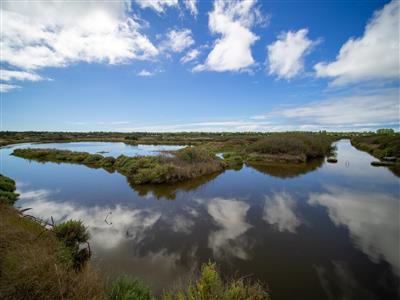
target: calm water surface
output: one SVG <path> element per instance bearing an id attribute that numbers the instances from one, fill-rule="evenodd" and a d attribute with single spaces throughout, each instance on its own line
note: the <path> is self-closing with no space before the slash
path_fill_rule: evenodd
<path id="1" fill-rule="evenodd" d="M 32 207 L 31 214 L 48 220 L 51 216 L 57 221 L 68 219 L 82 219 L 90 229 L 94 266 L 108 277 L 128 274 L 138 277 L 152 285 L 155 290 L 160 291 L 189 276 L 200 265 L 210 259 L 216 261 L 225 274 L 251 275 L 267 283 L 274 299 L 334 299 L 398 299 L 400 267 L 399 250 L 399 179 L 387 169 L 369 166 L 373 157 L 352 147 L 347 139 L 337 143 L 338 164 L 328 164 L 322 161 L 297 169 L 280 167 L 256 168 L 245 167 L 237 171 L 230 171 L 184 183 L 166 186 L 144 186 L 133 190 L 122 175 L 76 165 L 35 162 L 11 156 L 12 148 L 1 149 L 1 173 L 15 179 L 21 195 L 16 207 Z M 138 155 L 173 149 L 165 146 L 135 147 L 117 143 L 67 143 L 38 145 L 34 147 L 47 147 L 92 152 L 107 151 L 106 155 Z"/>

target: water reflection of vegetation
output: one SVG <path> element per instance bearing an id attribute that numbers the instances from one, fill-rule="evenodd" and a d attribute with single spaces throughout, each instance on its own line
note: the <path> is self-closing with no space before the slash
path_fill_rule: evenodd
<path id="1" fill-rule="evenodd" d="M 252 164 L 250 166 L 262 173 L 273 176 L 283 178 L 291 178 L 299 176 L 315 170 L 319 168 L 323 165 L 324 159 L 315 159 L 306 163 L 298 164 L 284 164 L 280 163 L 276 164 L 266 164 L 262 165 Z"/>
<path id="2" fill-rule="evenodd" d="M 141 185 L 136 185 L 130 182 L 130 186 L 136 191 L 137 191 L 140 196 L 144 197 L 150 193 L 158 199 L 165 198 L 171 200 L 175 200 L 177 191 L 188 191 L 196 189 L 219 176 L 220 173 L 214 173 L 195 178 L 187 181 L 181 182 L 170 183 L 165 185 L 147 184 Z"/>

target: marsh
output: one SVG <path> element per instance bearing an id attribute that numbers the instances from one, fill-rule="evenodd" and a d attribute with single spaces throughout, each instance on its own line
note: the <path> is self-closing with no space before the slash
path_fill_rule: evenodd
<path id="1" fill-rule="evenodd" d="M 15 206 L 32 209 L 30 213 L 44 219 L 54 218 L 58 222 L 70 219 L 81 219 L 89 228 L 93 253 L 92 263 L 102 276 L 114 278 L 122 274 L 131 274 L 151 285 L 154 291 L 160 292 L 190 275 L 201 264 L 210 260 L 215 261 L 226 275 L 238 272 L 241 276 L 250 275 L 267 283 L 274 299 L 291 299 L 294 293 L 301 299 L 321 299 L 331 295 L 354 298 L 362 297 L 396 299 L 399 286 L 399 269 L 398 178 L 386 168 L 375 168 L 369 164 L 376 158 L 354 148 L 347 139 L 336 142 L 337 164 L 328 164 L 325 159 L 314 161 L 307 167 L 289 170 L 277 167 L 254 168 L 245 165 L 239 170 L 230 169 L 219 174 L 180 184 L 132 187 L 122 175 L 80 165 L 47 162 L 41 163 L 9 155 L 18 145 L 1 149 L 2 173 L 15 179 L 20 197 Z M 111 143 L 106 146 L 94 143 L 84 145 L 96 151 L 115 152 L 120 145 Z M 70 150 L 71 143 L 57 144 L 58 149 Z M 139 146 L 124 146 L 126 153 L 133 153 Z M 38 147 L 48 148 L 48 144 L 44 144 Z"/>

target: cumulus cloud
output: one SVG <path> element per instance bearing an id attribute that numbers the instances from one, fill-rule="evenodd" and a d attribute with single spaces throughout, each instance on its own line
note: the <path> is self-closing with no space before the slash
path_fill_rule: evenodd
<path id="1" fill-rule="evenodd" d="M 197 16 L 198 15 L 197 0 L 184 0 L 184 4 L 185 6 L 190 12 L 193 16 Z"/>
<path id="2" fill-rule="evenodd" d="M 7 84 L 3 84 L 2 82 L 0 85 L 0 92 L 3 93 L 9 92 L 13 90 L 18 89 L 21 87 L 17 85 Z"/>
<path id="3" fill-rule="evenodd" d="M 194 60 L 200 55 L 200 51 L 196 49 L 193 49 L 189 51 L 180 59 L 180 62 L 184 64 L 190 62 Z"/>
<path id="4" fill-rule="evenodd" d="M 44 78 L 39 75 L 35 73 L 23 71 L 16 71 L 10 70 L 0 69 L 0 80 L 5 81 L 17 80 L 22 81 L 26 80 L 27 81 L 37 81 L 44 80 Z"/>
<path id="5" fill-rule="evenodd" d="M 204 64 L 197 65 L 193 71 L 201 71 L 208 70 L 221 72 L 226 71 L 238 71 L 250 67 L 254 62 L 251 51 L 251 47 L 258 38 L 251 30 L 252 26 L 261 21 L 261 14 L 256 6 L 256 0 L 242 1 L 237 0 L 231 1 L 215 0 L 213 11 L 209 13 L 209 28 L 212 33 L 222 35 L 216 41 Z"/>
<path id="6" fill-rule="evenodd" d="M 150 77 L 155 75 L 155 73 L 144 69 L 140 71 L 137 75 L 143 77 Z"/>
<path id="7" fill-rule="evenodd" d="M 312 41 L 307 37 L 308 31 L 307 29 L 302 29 L 296 32 L 289 31 L 281 34 L 275 42 L 267 46 L 269 69 L 269 73 L 270 75 L 274 74 L 281 78 L 289 79 L 297 75 L 303 70 L 304 64 L 304 57 L 310 50 L 315 42 Z"/>
<path id="8" fill-rule="evenodd" d="M 183 51 L 194 44 L 194 39 L 193 41 L 192 33 L 190 29 L 182 29 L 180 30 L 170 30 L 167 34 L 167 38 L 162 42 L 161 47 L 163 50 L 175 52 L 181 52 Z"/>
<path id="9" fill-rule="evenodd" d="M 145 8 L 149 8 L 154 10 L 159 13 L 164 13 L 165 9 L 169 8 L 170 7 L 177 7 L 178 5 L 178 0 L 136 0 L 136 2 L 140 8 L 145 9 Z"/>
<path id="10" fill-rule="evenodd" d="M 48 67 L 63 67 L 79 61 L 90 62 L 103 62 L 111 64 L 123 63 L 133 59 L 148 59 L 157 55 L 158 51 L 146 36 L 140 33 L 140 24 L 128 15 L 130 8 L 130 1 L 109 2 L 89 1 L 80 2 L 40 1 L 24 3 L 17 1 L 3 1 L 1 11 L 2 15 L 1 26 L 2 39 L 0 44 L 2 51 L 1 61 L 24 70 L 30 70 Z"/>
<path id="11" fill-rule="evenodd" d="M 367 80 L 378 79 L 398 79 L 399 71 L 399 2 L 394 0 L 382 9 L 376 12 L 366 26 L 363 36 L 358 38 L 350 38 L 341 48 L 335 61 L 329 63 L 325 62 L 318 63 L 314 66 L 317 77 L 324 77 L 333 78 L 333 85 L 340 85 Z"/>

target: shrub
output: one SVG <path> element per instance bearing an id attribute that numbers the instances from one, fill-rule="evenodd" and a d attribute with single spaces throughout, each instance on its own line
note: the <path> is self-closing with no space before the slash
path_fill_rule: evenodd
<path id="1" fill-rule="evenodd" d="M 84 160 L 83 163 L 86 164 L 95 164 L 102 160 L 103 158 L 103 156 L 99 154 L 90 154 L 92 155 L 88 155 Z"/>
<path id="2" fill-rule="evenodd" d="M 126 276 L 118 279 L 112 284 L 108 291 L 108 296 L 107 294 L 109 300 L 148 300 L 153 299 L 151 292 L 148 286 L 136 279 L 132 279 Z"/>
<path id="3" fill-rule="evenodd" d="M 16 190 L 16 186 L 15 181 L 10 178 L 7 177 L 0 174 L 0 190 L 6 191 L 13 192 Z"/>
<path id="4" fill-rule="evenodd" d="M 111 168 L 113 167 L 116 160 L 114 157 L 104 157 L 99 163 L 102 167 L 107 168 Z"/>
<path id="5" fill-rule="evenodd" d="M 4 176 L 0 174 L 0 203 L 8 205 L 13 205 L 17 199 L 19 195 L 15 193 L 16 187 L 15 181 L 8 177 Z"/>
<path id="6" fill-rule="evenodd" d="M 58 239 L 63 242 L 63 243 L 71 255 L 73 267 L 76 269 L 80 269 L 87 262 L 90 257 L 90 253 L 88 248 L 84 248 L 80 249 L 80 244 L 88 242 L 89 236 L 87 229 L 83 224 L 82 221 L 70 220 L 63 223 L 58 224 L 53 227 L 53 231 Z"/>
<path id="7" fill-rule="evenodd" d="M 215 155 L 212 153 L 203 148 L 199 147 L 187 147 L 177 151 L 175 154 L 177 158 L 187 163 L 194 163 L 207 162 L 211 161 L 216 160 Z"/>
<path id="8" fill-rule="evenodd" d="M 190 282 L 184 290 L 179 290 L 172 292 L 166 292 L 163 296 L 163 300 L 208 300 L 213 299 L 236 300 L 265 300 L 270 299 L 269 295 L 265 290 L 260 283 L 257 282 L 253 283 L 248 280 L 240 279 L 235 280 L 223 281 L 214 263 L 202 264 L 200 277 L 194 282 Z"/>
<path id="9" fill-rule="evenodd" d="M 264 137 L 249 146 L 245 149 L 248 154 L 254 153 L 276 155 L 289 155 L 305 157 L 308 159 L 322 157 L 330 153 L 333 139 L 323 134 L 277 134 Z"/>

